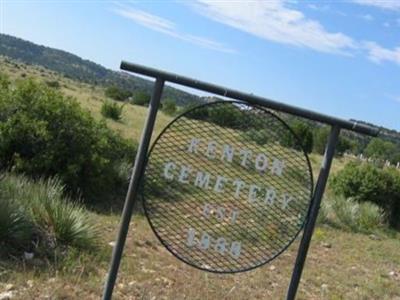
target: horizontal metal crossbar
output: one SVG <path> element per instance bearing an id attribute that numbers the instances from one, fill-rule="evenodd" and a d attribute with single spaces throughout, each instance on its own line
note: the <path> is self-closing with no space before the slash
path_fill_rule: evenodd
<path id="1" fill-rule="evenodd" d="M 150 77 L 157 78 L 170 82 L 193 88 L 229 98 L 239 100 L 245 101 L 251 104 L 260 105 L 264 107 L 287 113 L 312 120 L 338 127 L 348 130 L 372 136 L 377 136 L 379 133 L 379 129 L 368 125 L 331 116 L 279 102 L 262 97 L 238 91 L 221 86 L 187 77 L 137 64 L 121 61 L 121 69 L 127 71 Z"/>

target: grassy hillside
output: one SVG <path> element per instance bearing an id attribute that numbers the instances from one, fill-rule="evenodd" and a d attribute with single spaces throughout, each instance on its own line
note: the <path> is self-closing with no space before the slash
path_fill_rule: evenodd
<path id="1" fill-rule="evenodd" d="M 92 113 L 95 118 L 99 120 L 101 119 L 106 121 L 108 126 L 118 132 L 123 136 L 135 140 L 139 140 L 142 127 L 146 116 L 147 108 L 129 104 L 124 107 L 122 120 L 117 122 L 103 117 L 100 112 L 102 103 L 106 98 L 104 94 L 105 87 L 97 86 L 86 83 L 78 82 L 63 76 L 57 73 L 38 66 L 31 66 L 4 58 L 0 56 L 0 61 L 1 71 L 9 76 L 12 81 L 27 78 L 32 78 L 44 82 L 51 82 L 55 81 L 59 82 L 60 90 L 66 94 L 77 99 L 81 106 Z M 154 134 L 155 137 L 161 130 L 172 118 L 166 115 L 160 111 L 158 116 Z"/>
<path id="2" fill-rule="evenodd" d="M 293 266 L 298 245 L 299 239 L 276 260 L 254 271 L 235 275 L 218 275 L 201 272 L 182 263 L 169 254 L 156 239 L 145 219 L 140 215 L 135 215 L 128 236 L 117 284 L 115 290 L 115 299 L 284 299 Z M 373 235 L 358 234 L 344 231 L 330 226 L 322 225 L 317 228 L 313 238 L 300 289 L 298 299 L 400 299 L 400 241 L 398 233 L 385 234 L 381 232 Z M 41 259 L 26 261 L 16 257 L 10 260 L 0 261 L 0 295 L 10 295 L 15 299 L 99 299 L 109 264 L 112 247 L 118 227 L 120 216 L 119 210 L 105 213 L 90 212 L 90 216 L 94 219 L 100 228 L 100 250 L 95 253 L 84 253 L 76 251 L 70 251 L 51 262 Z M 14 80 L 29 77 L 45 82 L 58 81 L 63 92 L 77 98 L 82 107 L 90 111 L 95 118 L 102 119 L 100 108 L 104 99 L 104 88 L 87 83 L 78 82 L 52 71 L 36 66 L 29 66 L 2 58 L 0 62 L 0 70 L 6 73 Z M 138 140 L 146 113 L 146 108 L 128 104 L 124 109 L 122 121 L 105 120 L 109 126 L 128 138 Z M 160 112 L 157 120 L 154 137 L 172 118 Z M 312 154 L 311 158 L 315 179 L 318 174 L 321 159 L 319 155 Z M 334 160 L 333 172 L 340 170 L 347 162 L 347 157 Z"/>
<path id="3" fill-rule="evenodd" d="M 145 91 L 151 94 L 152 88 L 152 83 L 140 77 L 129 75 L 125 73 L 113 71 L 93 62 L 81 58 L 73 54 L 60 50 L 35 44 L 28 41 L 4 34 L 0 34 L 0 55 L 8 57 L 30 65 L 40 66 L 52 71 L 57 72 L 67 78 L 82 82 L 88 83 L 94 86 L 100 86 L 105 87 L 114 85 L 131 92 L 138 91 Z M 165 86 L 163 98 L 171 98 L 175 100 L 177 104 L 181 106 L 192 103 L 204 102 L 210 99 L 197 96 L 172 87 Z M 380 127 L 381 133 L 381 138 L 394 143 L 400 146 L 400 133 L 394 130 Z M 343 131 L 342 135 L 360 144 L 363 150 L 366 146 L 371 138 L 367 136 L 358 134 L 348 131 Z M 289 115 L 282 115 L 283 118 L 289 121 L 297 118 Z M 318 127 L 322 125 L 312 121 L 307 121 L 314 127 Z M 366 122 L 358 121 L 360 124 Z M 368 125 L 375 126 L 373 124 Z"/>
<path id="4" fill-rule="evenodd" d="M 140 77 L 129 75 L 125 73 L 113 71 L 93 62 L 81 58 L 73 54 L 60 50 L 35 44 L 9 35 L 0 34 L 0 54 L 27 64 L 32 65 L 40 66 L 52 71 L 57 72 L 68 78 L 81 82 L 89 83 L 93 85 L 110 86 L 114 85 L 129 91 L 145 91 L 151 93 L 152 87 L 151 82 Z M 198 96 L 167 86 L 164 90 L 164 98 L 173 98 L 180 105 L 203 101 Z"/>

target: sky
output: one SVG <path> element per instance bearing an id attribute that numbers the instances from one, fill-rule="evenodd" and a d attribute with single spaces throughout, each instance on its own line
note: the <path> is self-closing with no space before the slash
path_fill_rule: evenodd
<path id="1" fill-rule="evenodd" d="M 71 0 L 67 1 L 45 0 L 38 1 L 0 0 L 0 32 L 16 36 L 40 44 L 68 51 L 117 71 L 122 60 L 137 63 L 192 77 L 293 105 L 342 118 L 362 120 L 392 129 L 400 130 L 400 0 L 361 0 L 303 1 L 299 0 L 239 1 L 109 1 Z"/>

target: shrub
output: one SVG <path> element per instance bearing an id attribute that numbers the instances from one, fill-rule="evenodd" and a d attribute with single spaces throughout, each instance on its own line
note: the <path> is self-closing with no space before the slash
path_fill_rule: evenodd
<path id="1" fill-rule="evenodd" d="M 109 86 L 105 91 L 105 95 L 108 97 L 118 101 L 126 101 L 132 94 L 131 92 L 121 89 L 116 86 Z"/>
<path id="2" fill-rule="evenodd" d="M 148 93 L 143 91 L 139 91 L 134 94 L 133 97 L 132 103 L 137 105 L 144 106 L 148 106 L 149 104 L 151 99 L 151 95 Z"/>
<path id="3" fill-rule="evenodd" d="M 392 163 L 396 163 L 399 161 L 400 155 L 400 147 L 395 144 L 391 142 L 378 138 L 373 138 L 369 143 L 365 149 L 364 154 L 368 157 L 375 158 L 373 159 L 381 160 L 383 163 L 386 159 L 387 160 L 391 161 Z"/>
<path id="4" fill-rule="evenodd" d="M 395 227 L 399 225 L 400 209 L 400 174 L 396 170 L 380 169 L 369 164 L 349 163 L 332 179 L 332 186 L 333 190 L 337 195 L 341 195 L 348 199 L 350 197 L 359 202 L 372 202 L 383 208 L 387 216 L 389 222 L 391 226 Z"/>
<path id="5" fill-rule="evenodd" d="M 64 197 L 64 187 L 59 180 L 54 179 L 40 180 L 34 182 L 22 176 L 6 174 L 0 182 L 1 201 L 0 224 L 6 224 L 8 229 L 9 234 L 7 239 L 0 239 L 11 249 L 16 247 L 14 241 L 23 241 L 25 248 L 31 252 L 32 242 L 29 247 L 27 241 L 35 239 L 35 246 L 33 251 L 42 254 L 50 254 L 52 249 L 61 246 L 72 246 L 81 249 L 92 249 L 96 247 L 97 243 L 97 230 L 91 219 L 80 204 Z M 11 218 L 12 223 L 8 222 Z"/>
<path id="6" fill-rule="evenodd" d="M 184 113 L 188 112 L 187 117 L 193 119 L 200 120 L 204 120 L 208 118 L 209 114 L 208 106 L 203 106 L 196 109 L 194 109 L 200 105 L 195 103 L 194 103 L 190 103 L 183 108 L 183 113 Z"/>
<path id="7" fill-rule="evenodd" d="M 251 129 L 246 131 L 242 133 L 242 135 L 245 140 L 253 141 L 259 145 L 264 145 L 268 142 L 270 134 L 269 133 L 266 129 L 259 130 L 255 129 Z"/>
<path id="8" fill-rule="evenodd" d="M 245 120 L 243 120 L 243 116 L 237 107 L 233 105 L 217 105 L 219 104 L 210 106 L 209 113 L 210 121 L 220 126 L 225 127 L 235 128 L 239 128 L 243 123 L 246 124 Z"/>
<path id="9" fill-rule="evenodd" d="M 8 77 L 9 76 L 3 75 L 5 74 L 0 73 L 0 88 L 3 89 L 8 89 L 9 87 L 11 82 L 10 81 Z"/>
<path id="10" fill-rule="evenodd" d="M 175 100 L 169 98 L 163 101 L 163 105 L 162 109 L 166 114 L 170 115 L 174 115 L 176 113 L 177 109 Z"/>
<path id="11" fill-rule="evenodd" d="M 322 224 L 328 224 L 330 223 L 331 215 L 331 208 L 326 198 L 325 200 L 325 197 L 321 203 L 317 219 L 317 223 Z"/>
<path id="12" fill-rule="evenodd" d="M 0 256 L 4 255 L 11 250 L 26 247 L 29 243 L 31 241 L 32 235 L 31 225 L 25 212 L 15 201 L 13 198 L 9 198 L 4 196 L 1 190 L 0 191 Z"/>
<path id="13" fill-rule="evenodd" d="M 326 143 L 327 143 L 330 132 L 330 128 L 325 126 L 324 126 L 314 130 L 313 147 L 313 151 L 319 154 L 323 155 L 325 151 Z M 340 156 L 342 155 L 348 150 L 355 148 L 357 145 L 354 141 L 354 143 L 346 137 L 340 136 L 335 150 L 335 155 Z"/>
<path id="14" fill-rule="evenodd" d="M 336 224 L 343 228 L 356 232 L 370 233 L 381 227 L 384 223 L 384 215 L 383 210 L 376 205 L 372 203 L 368 202 L 360 203 L 351 198 L 347 199 L 343 197 L 337 197 L 332 199 L 331 208 L 336 218 Z"/>
<path id="15" fill-rule="evenodd" d="M 46 81 L 47 86 L 54 88 L 60 88 L 60 83 L 58 81 L 54 80 L 52 81 Z"/>
<path id="16" fill-rule="evenodd" d="M 296 120 L 291 122 L 290 126 L 298 138 L 300 142 L 297 142 L 293 135 L 289 132 L 286 132 L 282 137 L 281 144 L 284 146 L 294 148 L 297 150 L 301 150 L 300 144 L 302 146 L 306 153 L 311 153 L 313 148 L 313 133 L 311 127 L 305 123 L 298 120 Z"/>
<path id="17" fill-rule="evenodd" d="M 109 101 L 104 101 L 101 108 L 101 113 L 104 117 L 109 118 L 110 118 L 117 121 L 121 119 L 123 109 L 123 105 L 119 106 L 117 103 Z"/>
<path id="18" fill-rule="evenodd" d="M 97 122 L 90 116 L 89 112 L 83 111 L 75 100 L 69 97 L 65 97 L 61 92 L 30 80 L 21 81 L 13 90 L 8 85 L 0 91 L 0 168 L 14 171 L 28 175 L 34 178 L 57 176 L 66 186 L 67 190 L 77 194 L 82 194 L 86 200 L 93 200 L 105 194 L 112 192 L 121 182 L 114 167 L 121 161 L 134 158 L 135 146 L 114 133 L 103 123 Z"/>

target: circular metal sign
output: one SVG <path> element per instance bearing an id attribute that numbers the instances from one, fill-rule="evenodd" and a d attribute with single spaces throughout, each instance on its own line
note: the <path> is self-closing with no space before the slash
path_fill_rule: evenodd
<path id="1" fill-rule="evenodd" d="M 167 126 L 157 139 L 150 152 L 145 172 L 143 191 L 145 213 L 154 232 L 161 242 L 173 255 L 192 266 L 212 272 L 227 273 L 246 271 L 262 265 L 275 258 L 291 244 L 302 228 L 308 214 L 313 185 L 311 168 L 308 158 L 295 134 L 281 119 L 263 108 L 240 102 L 219 101 L 197 107 L 178 117 Z"/>

